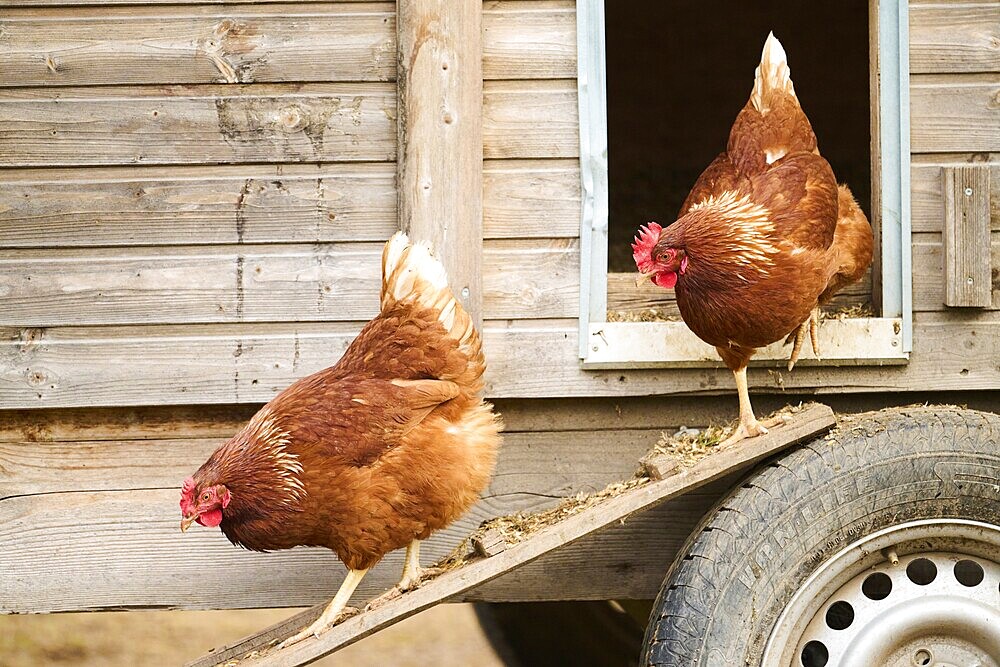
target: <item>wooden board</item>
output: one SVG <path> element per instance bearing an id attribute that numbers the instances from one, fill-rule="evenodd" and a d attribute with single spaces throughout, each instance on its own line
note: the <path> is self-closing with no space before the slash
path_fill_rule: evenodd
<path id="1" fill-rule="evenodd" d="M 971 152 L 1000 151 L 1000 115 L 997 111 L 997 96 L 1000 89 L 1000 73 L 958 76 L 936 75 L 915 75 L 910 78 L 911 124 L 911 150 L 915 153 L 938 152 Z"/>
<path id="2" fill-rule="evenodd" d="M 915 235 L 912 243 L 913 271 L 913 307 L 916 312 L 926 312 L 945 309 L 947 286 L 947 279 L 945 271 L 946 253 L 939 237 L 929 238 L 929 235 Z M 982 297 L 985 308 L 1000 308 L 1000 275 L 990 273 L 990 278 L 980 277 L 984 284 Z M 990 236 L 991 242 L 977 250 L 982 253 L 979 262 L 989 262 L 994 267 L 1000 266 L 1000 233 L 994 231 Z M 987 302 L 986 295 L 992 292 L 995 306 Z"/>
<path id="3" fill-rule="evenodd" d="M 837 421 L 827 406 L 815 405 L 797 414 L 792 422 L 773 429 L 770 434 L 746 441 L 733 448 L 720 451 L 673 476 L 632 489 L 542 530 L 525 540 L 492 557 L 476 560 L 425 583 L 421 587 L 377 608 L 346 620 L 317 638 L 310 638 L 283 649 L 268 649 L 273 641 L 287 638 L 316 618 L 322 610 L 321 605 L 254 635 L 219 649 L 191 663 L 188 667 L 208 667 L 258 650 L 261 654 L 242 660 L 241 664 L 275 667 L 301 665 L 321 657 L 434 605 L 459 595 L 584 537 L 626 521 L 630 516 L 717 479 L 737 466 L 755 462 L 788 447 L 828 431 Z"/>
<path id="4" fill-rule="evenodd" d="M 489 0 L 483 4 L 483 75 L 486 80 L 545 79 L 576 78 L 576 14 L 574 1 L 566 0 L 495 1 Z"/>
<path id="5" fill-rule="evenodd" d="M 382 243 L 341 243 L 313 246 L 291 245 L 261 245 L 112 249 L 14 250 L 0 251 L 0 288 L 6 302 L 0 325 L 42 327 L 66 324 L 130 324 L 298 321 L 354 321 L 370 319 L 377 313 Z M 484 270 L 484 303 L 488 318 L 560 318 L 575 315 L 579 255 L 575 239 L 543 241 L 488 240 L 482 258 Z"/>
<path id="6" fill-rule="evenodd" d="M 107 8 L 97 14 L 83 10 L 15 10 L 4 13 L 4 38 L 0 43 L 0 86 L 69 86 L 88 85 L 287 82 L 326 81 L 390 81 L 396 78 L 394 7 L 392 3 L 368 4 L 239 5 L 228 7 L 146 8 Z"/>
<path id="7" fill-rule="evenodd" d="M 579 130 L 575 79 L 546 81 L 492 81 L 484 83 L 483 133 L 485 158 L 573 158 L 579 155 Z"/>
<path id="8" fill-rule="evenodd" d="M 984 157 L 989 160 L 990 156 L 961 154 L 957 155 L 914 155 L 911 167 L 911 212 L 913 232 L 939 232 L 943 231 L 944 204 L 942 168 L 947 167 L 956 167 L 972 164 L 984 164 L 990 168 L 990 207 L 991 227 L 992 231 L 1000 231 L 1000 165 L 997 161 L 1000 156 L 994 156 L 990 162 L 983 162 Z"/>
<path id="9" fill-rule="evenodd" d="M 308 165 L 46 169 L 0 170 L 5 186 L 0 189 L 0 248 L 49 248 L 78 246 L 165 245 L 382 241 L 397 230 L 395 165 L 387 163 L 343 165 Z M 486 238 L 571 238 L 579 235 L 579 167 L 573 161 L 487 161 L 484 165 L 484 209 L 483 232 Z"/>
<path id="10" fill-rule="evenodd" d="M 395 87 L 388 83 L 208 86 L 168 86 L 152 88 L 99 87 L 85 88 L 0 90 L 0 167 L 138 164 L 196 164 L 201 163 L 395 161 Z M 486 159 L 576 157 L 579 152 L 575 82 L 571 80 L 512 82 L 488 82 L 484 85 L 483 138 Z"/>
<path id="11" fill-rule="evenodd" d="M 326 162 L 395 160 L 395 85 L 386 83 L 361 84 L 304 84 L 236 86 L 167 86 L 152 88 L 89 88 L 0 90 L 0 166 L 35 166 L 264 162 Z"/>
<path id="12" fill-rule="evenodd" d="M 945 303 L 949 306 L 989 307 L 992 303 L 990 192 L 990 168 L 982 164 L 943 169 L 945 205 L 944 244 Z"/>
<path id="13" fill-rule="evenodd" d="M 909 10 L 910 62 L 910 72 L 917 73 L 1000 72 L 1000 32 L 996 29 L 1000 20 L 996 3 L 943 6 L 927 6 L 915 5 Z"/>
<path id="14" fill-rule="evenodd" d="M 238 326 L 80 327 L 36 329 L 0 328 L 0 404 L 8 408 L 264 402 L 297 378 L 332 364 L 352 340 L 359 324 L 318 323 L 314 324 L 258 324 L 250 330 Z M 575 320 L 530 322 L 487 322 L 484 339 L 488 363 L 486 395 L 498 398 L 513 398 L 709 394 L 723 394 L 735 398 L 732 374 L 721 368 L 655 370 L 581 370 L 578 355 Z M 788 373 L 781 364 L 749 371 L 749 384 L 755 392 L 814 392 L 823 394 L 1000 389 L 1000 317 L 992 313 L 975 315 L 925 313 L 916 318 L 913 354 L 905 367 L 848 368 L 802 367 Z"/>
<path id="15" fill-rule="evenodd" d="M 666 322 L 607 322 L 590 324 L 586 358 L 583 363 L 586 369 L 715 367 L 722 363 L 715 348 L 699 338 L 681 321 Z M 803 353 L 796 366 L 862 366 L 906 363 L 907 356 L 902 349 L 901 322 L 898 318 L 847 318 L 828 320 L 820 323 L 817 335 L 822 358 L 818 359 L 809 350 Z M 750 366 L 769 366 L 788 362 L 789 348 L 781 340 L 756 351 Z"/>
<path id="16" fill-rule="evenodd" d="M 483 249 L 483 144 L 482 117 L 483 99 L 482 66 L 483 5 L 479 2 L 453 2 L 449 0 L 398 0 L 398 145 L 397 182 L 400 226 L 415 240 L 430 241 L 445 269 L 454 295 L 480 331 L 484 314 Z"/>
<path id="17" fill-rule="evenodd" d="M 306 3 L 214 5 L 106 7 L 98 16 L 83 8 L 25 9 L 29 5 L 45 3 L 26 0 L 4 12 L 4 39 L 0 44 L 0 86 L 59 86 L 148 84 L 320 82 L 341 81 L 393 81 L 396 76 L 396 7 L 394 3 Z M 490 2 L 483 7 L 482 75 L 487 79 L 541 79 L 572 78 L 576 76 L 575 6 L 568 0 Z"/>

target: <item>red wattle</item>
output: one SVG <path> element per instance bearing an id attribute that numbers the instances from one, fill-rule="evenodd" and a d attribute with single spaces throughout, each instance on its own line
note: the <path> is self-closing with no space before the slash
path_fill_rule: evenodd
<path id="1" fill-rule="evenodd" d="M 214 509 L 200 514 L 196 520 L 196 522 L 203 526 L 214 527 L 220 525 L 222 518 L 222 513 L 221 509 Z"/>
<path id="2" fill-rule="evenodd" d="M 675 287 L 678 279 L 676 272 L 661 272 L 654 275 L 652 279 L 653 283 L 660 287 L 669 289 Z"/>

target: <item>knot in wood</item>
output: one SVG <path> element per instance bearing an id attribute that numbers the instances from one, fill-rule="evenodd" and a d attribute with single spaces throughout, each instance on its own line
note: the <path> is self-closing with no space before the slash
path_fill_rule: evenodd
<path id="1" fill-rule="evenodd" d="M 47 373 L 44 369 L 37 369 L 33 370 L 29 369 L 26 373 L 26 380 L 29 386 L 38 387 L 47 383 L 49 379 Z"/>
<path id="2" fill-rule="evenodd" d="M 306 117 L 301 108 L 297 106 L 289 106 L 280 110 L 278 118 L 279 124 L 287 131 L 297 131 L 302 129 L 306 124 Z"/>

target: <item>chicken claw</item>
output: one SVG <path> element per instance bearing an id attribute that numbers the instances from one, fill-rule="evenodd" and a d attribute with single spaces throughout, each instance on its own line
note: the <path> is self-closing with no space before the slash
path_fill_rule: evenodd
<path id="1" fill-rule="evenodd" d="M 785 342 L 786 345 L 794 339 L 794 343 L 790 358 L 787 367 L 790 372 L 792 370 L 799 357 L 804 340 L 807 327 L 809 334 L 812 348 L 816 357 L 819 358 L 820 352 L 818 335 L 819 313 L 818 306 L 811 311 L 809 319 L 800 324 L 794 333 L 789 335 Z"/>
<path id="2" fill-rule="evenodd" d="M 277 648 L 283 649 L 310 637 L 318 637 L 342 620 L 358 612 L 355 608 L 347 608 L 347 603 L 356 588 L 368 570 L 355 570 L 351 569 L 334 598 L 317 620 L 305 629 L 282 642 Z"/>

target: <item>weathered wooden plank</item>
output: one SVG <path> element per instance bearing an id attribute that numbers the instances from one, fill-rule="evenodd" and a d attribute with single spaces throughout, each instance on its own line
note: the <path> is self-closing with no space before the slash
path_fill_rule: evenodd
<path id="1" fill-rule="evenodd" d="M 680 313 L 677 307 L 675 293 L 671 290 L 665 290 L 648 282 L 637 287 L 635 283 L 637 273 L 608 273 L 608 311 L 639 311 L 647 309 L 657 309 L 667 316 L 680 317 Z M 824 312 L 833 313 L 842 308 L 871 304 L 871 273 L 870 269 L 860 281 L 848 286 L 838 293 L 830 303 L 823 308 Z"/>
<path id="2" fill-rule="evenodd" d="M 386 240 L 397 228 L 395 166 L 387 163 L 343 165 L 276 165 L 193 167 L 98 168 L 0 171 L 5 187 L 0 190 L 0 248 L 143 245 L 167 245 L 330 242 Z M 579 236 L 579 168 L 574 161 L 487 161 L 484 165 L 483 231 L 485 238 L 570 238 Z"/>
<path id="3" fill-rule="evenodd" d="M 498 1 L 490 0 L 483 5 L 483 77 L 489 80 L 576 78 L 576 12 L 574 2 L 565 0 Z"/>
<path id="4" fill-rule="evenodd" d="M 584 537 L 626 521 L 632 515 L 719 478 L 741 463 L 754 462 L 794 444 L 824 433 L 835 425 L 836 420 L 831 410 L 825 406 L 815 405 L 796 415 L 795 421 L 773 429 L 772 433 L 744 442 L 741 446 L 719 451 L 672 477 L 632 489 L 541 530 L 536 534 L 492 557 L 471 562 L 462 567 L 445 573 L 412 591 L 377 608 L 348 619 L 318 637 L 310 637 L 289 647 L 270 649 L 273 640 L 287 638 L 316 618 L 323 609 L 319 606 L 190 663 L 188 667 L 205 667 L 255 651 L 262 655 L 247 656 L 243 664 L 288 667 L 304 664 L 335 651 L 396 622 L 438 603 L 450 599 L 577 541 Z"/>
<path id="5" fill-rule="evenodd" d="M 199 168 L 121 168 L 65 170 L 19 170 L 0 173 L 6 185 L 0 192 L 0 247 L 40 247 L 156 245 L 371 241 L 386 240 L 396 229 L 396 197 L 392 164 L 251 166 Z"/>
<path id="6" fill-rule="evenodd" d="M 334 363 L 352 339 L 359 325 L 326 323 L 307 325 L 255 325 L 251 334 L 239 327 L 195 326 L 5 329 L 0 346 L 0 406 L 14 408 L 264 402 L 296 379 Z M 553 322 L 487 322 L 484 339 L 487 358 L 486 395 L 497 398 L 583 397 L 700 394 L 724 394 L 735 398 L 732 374 L 722 368 L 623 370 L 582 370 L 577 357 L 577 324 L 572 320 Z M 814 392 L 819 394 L 1000 389 L 1000 318 L 993 312 L 975 316 L 918 314 L 910 364 L 896 367 L 801 367 L 790 373 L 780 365 L 751 368 L 748 381 L 755 392 Z"/>
<path id="7" fill-rule="evenodd" d="M 482 3 L 441 0 L 398 0 L 398 12 L 398 149 L 397 177 L 400 226 L 416 240 L 429 241 L 445 267 L 453 293 L 481 331 L 484 305 L 482 261 L 483 164 Z"/>
<path id="8" fill-rule="evenodd" d="M 580 174 L 578 161 L 546 160 L 542 161 L 516 160 L 505 161 L 489 160 L 484 162 L 483 229 L 486 238 L 526 238 L 530 237 L 577 238 L 580 233 Z"/>
<path id="9" fill-rule="evenodd" d="M 280 5 L 239 5 L 223 8 L 106 8 L 98 15 L 84 11 L 23 10 L 7 12 L 4 18 L 4 38 L 0 43 L 0 86 L 20 86 L 288 82 L 323 81 L 391 81 L 396 77 L 393 3 L 367 5 L 351 4 Z"/>
<path id="10" fill-rule="evenodd" d="M 135 0 L 0 0 L 0 7 L 15 7 L 78 6 L 91 6 L 96 5 L 105 6 L 128 5 L 134 4 Z M 188 5 L 192 4 L 205 5 L 225 5 L 228 0 L 149 0 L 143 5 Z M 333 3 L 369 3 L 373 0 L 324 0 Z M 301 3 L 303 0 L 272 0 L 279 3 Z"/>
<path id="11" fill-rule="evenodd" d="M 910 60 L 910 72 L 916 73 L 1000 72 L 1000 10 L 995 3 L 949 6 L 913 6 L 909 12 Z"/>
<path id="12" fill-rule="evenodd" d="M 216 5 L 105 7 L 99 17 L 84 9 L 25 9 L 33 0 L 23 0 L 18 8 L 4 12 L 5 39 L 0 44 L 0 86 L 143 84 L 319 82 L 324 81 L 390 81 L 396 79 L 396 7 L 394 3 L 309 3 Z M 572 78 L 576 76 L 575 7 L 569 0 L 519 1 L 487 2 L 483 8 L 482 53 L 483 76 L 487 79 L 539 79 Z M 99 3 L 114 5 L 114 0 Z"/>
<path id="13" fill-rule="evenodd" d="M 395 93 L 393 84 L 368 83 L 364 84 L 306 84 L 238 86 L 175 86 L 151 88 L 21 89 L 0 92 L 0 166 L 51 166 L 72 165 L 186 163 L 383 161 L 395 159 Z"/>
<path id="14" fill-rule="evenodd" d="M 911 77 L 911 150 L 916 153 L 933 152 L 965 152 L 1000 151 L 1000 113 L 998 107 L 1000 97 L 1000 74 L 958 76 L 916 75 Z"/>
<path id="15" fill-rule="evenodd" d="M 978 165 L 943 168 L 945 207 L 943 242 L 945 290 L 945 304 L 949 306 L 989 307 L 992 299 L 990 224 L 990 170 L 988 166 Z"/>
<path id="16" fill-rule="evenodd" d="M 252 87 L 174 86 L 151 88 L 113 88 L 17 89 L 0 92 L 0 166 L 37 166 L 265 162 L 323 162 L 395 160 L 395 94 L 388 83 L 344 84 L 256 84 Z M 578 135 L 575 83 L 571 80 L 486 83 L 484 88 L 483 137 L 485 158 L 577 157 Z"/>
<path id="17" fill-rule="evenodd" d="M 914 160 L 911 166 L 911 184 L 912 196 L 911 201 L 912 231 L 917 232 L 943 232 L 944 204 L 942 169 L 946 167 L 958 167 L 971 164 L 981 164 L 989 168 L 990 178 L 990 207 L 991 227 L 992 231 L 1000 231 L 1000 167 L 995 158 L 989 162 L 982 162 L 979 156 L 966 155 L 937 161 L 927 162 Z M 923 158 L 935 158 L 935 156 L 915 156 Z"/>
<path id="18" fill-rule="evenodd" d="M 15 250 L 0 251 L 0 288 L 6 302 L 0 325 L 43 327 L 64 324 L 124 324 L 366 320 L 377 314 L 382 244 L 340 243 L 311 246 L 287 245 L 225 246 L 117 249 Z M 575 239 L 545 241 L 488 240 L 482 258 L 484 269 L 484 306 L 490 318 L 556 318 L 573 316 L 576 310 L 579 253 Z"/>
<path id="19" fill-rule="evenodd" d="M 944 247 L 938 239 L 929 239 L 924 235 L 915 238 L 912 246 L 913 264 L 913 306 L 915 312 L 923 312 L 943 310 L 946 302 L 947 283 L 945 267 L 946 255 Z M 987 280 L 983 298 L 986 308 L 1000 308 L 1000 275 L 991 271 L 990 280 Z M 992 242 L 983 248 L 985 255 L 980 261 L 989 261 L 992 267 L 1000 266 L 1000 233 L 992 233 Z M 984 299 L 987 292 L 992 292 L 994 296 L 992 304 Z"/>
<path id="20" fill-rule="evenodd" d="M 549 81 L 489 81 L 484 83 L 483 128 L 484 154 L 485 158 L 577 158 L 579 151 L 579 131 L 575 80 L 553 80 Z"/>

